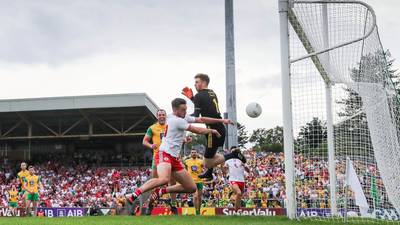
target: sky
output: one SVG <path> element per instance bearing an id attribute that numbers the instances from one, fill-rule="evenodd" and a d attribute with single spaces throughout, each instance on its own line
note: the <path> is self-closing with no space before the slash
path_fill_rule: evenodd
<path id="1" fill-rule="evenodd" d="M 207 73 L 211 79 L 210 87 L 218 94 L 221 109 L 225 110 L 225 75 L 224 0 L 208 0 L 115 0 L 111 1 L 93 0 L 34 0 L 0 0 L 0 72 L 1 78 L 0 99 L 32 98 L 41 97 L 128 93 L 145 92 L 162 108 L 170 109 L 170 101 L 176 97 L 181 97 L 180 92 L 184 86 L 193 87 L 195 73 Z M 270 128 L 282 124 L 279 31 L 279 19 L 276 0 L 254 0 L 250 1 L 234 0 L 237 101 L 238 121 L 245 125 L 250 131 L 258 128 Z M 393 58 L 400 58 L 400 21 L 397 16 L 400 5 L 399 0 L 366 0 L 376 11 L 380 35 L 385 49 L 390 49 Z M 258 102 L 263 108 L 262 116 L 254 119 L 247 116 L 244 108 L 251 102 Z M 400 62 L 396 61 L 394 67 L 398 70 Z"/>

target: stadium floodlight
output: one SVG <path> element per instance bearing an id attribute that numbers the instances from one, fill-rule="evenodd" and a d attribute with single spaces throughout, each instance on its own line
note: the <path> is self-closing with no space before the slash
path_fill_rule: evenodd
<path id="1" fill-rule="evenodd" d="M 399 141 L 400 133 L 400 104 L 380 39 L 373 9 L 367 4 L 361 1 L 341 0 L 310 1 L 306 0 L 279 0 L 281 43 L 282 92 L 285 145 L 285 166 L 287 201 L 287 210 L 289 218 L 295 218 L 306 208 L 325 208 L 315 212 L 318 217 L 343 218 L 353 216 L 392 220 L 400 220 L 400 146 Z M 363 210 L 358 202 L 365 197 Z M 345 165 L 353 171 L 350 177 Z M 349 179 L 354 183 L 353 187 L 348 185 Z M 367 204 L 368 211 L 364 210 Z"/>

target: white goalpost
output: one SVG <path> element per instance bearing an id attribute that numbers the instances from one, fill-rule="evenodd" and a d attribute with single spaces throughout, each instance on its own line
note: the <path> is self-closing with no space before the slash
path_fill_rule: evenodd
<path id="1" fill-rule="evenodd" d="M 385 53 L 380 40 L 374 11 L 369 5 L 361 1 L 341 0 L 279 0 L 281 48 L 282 94 L 283 111 L 287 215 L 290 219 L 306 216 L 343 219 L 365 218 L 380 219 L 390 221 L 400 221 L 400 101 L 388 67 Z"/>

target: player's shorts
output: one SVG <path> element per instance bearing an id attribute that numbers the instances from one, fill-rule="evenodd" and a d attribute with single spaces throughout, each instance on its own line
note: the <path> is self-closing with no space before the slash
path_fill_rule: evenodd
<path id="1" fill-rule="evenodd" d="M 171 170 L 174 171 L 180 171 L 184 169 L 184 167 L 179 158 L 178 157 L 174 157 L 164 151 L 160 151 L 155 157 L 155 161 L 157 166 L 161 163 L 167 163 L 171 164 Z"/>
<path id="2" fill-rule="evenodd" d="M 233 185 L 237 185 L 242 192 L 243 192 L 245 187 L 245 183 L 244 182 L 236 181 L 230 181 L 230 185 L 233 186 Z"/>
<path id="3" fill-rule="evenodd" d="M 28 192 L 26 195 L 26 200 L 33 201 L 39 201 L 39 194 L 37 193 L 29 194 Z"/>
<path id="4" fill-rule="evenodd" d="M 8 206 L 11 208 L 17 208 L 18 207 L 18 203 L 16 202 L 9 202 Z"/>
<path id="5" fill-rule="evenodd" d="M 203 190 L 203 183 L 201 182 L 197 183 L 196 184 L 197 190 Z"/>
<path id="6" fill-rule="evenodd" d="M 216 135 L 212 134 L 210 134 L 206 135 L 207 142 L 206 147 L 206 149 L 204 155 L 205 158 L 213 158 L 217 152 L 217 151 L 219 147 L 223 147 L 225 140 L 225 135 L 226 131 L 225 130 L 225 126 L 222 124 L 214 124 L 212 125 L 207 125 L 207 128 L 216 130 L 220 133 L 221 137 L 217 137 Z"/>

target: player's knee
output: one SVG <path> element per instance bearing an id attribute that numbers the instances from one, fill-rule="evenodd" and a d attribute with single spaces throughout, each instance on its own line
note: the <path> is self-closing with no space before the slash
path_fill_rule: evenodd
<path id="1" fill-rule="evenodd" d="M 189 193 L 194 193 L 198 190 L 197 189 L 196 185 L 193 185 L 189 187 L 188 190 Z"/>

